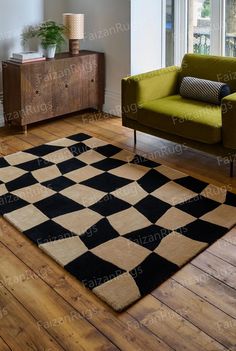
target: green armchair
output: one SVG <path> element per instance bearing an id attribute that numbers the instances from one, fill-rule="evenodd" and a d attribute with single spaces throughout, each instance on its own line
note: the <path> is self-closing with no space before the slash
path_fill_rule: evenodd
<path id="1" fill-rule="evenodd" d="M 122 117 L 123 125 L 134 130 L 134 140 L 136 145 L 136 132 L 140 131 L 191 147 L 217 156 L 219 160 L 225 160 L 221 163 L 229 163 L 230 167 L 230 175 L 233 176 L 233 164 L 236 153 L 236 58 L 216 56 L 209 56 L 190 54 L 185 54 L 181 67 L 174 66 L 138 75 L 125 78 L 122 81 Z M 179 88 L 182 77 L 191 76 L 216 81 L 225 82 L 230 86 L 232 94 L 223 99 L 220 106 L 184 98 L 179 95 Z M 227 158 L 228 162 L 224 162 Z"/>

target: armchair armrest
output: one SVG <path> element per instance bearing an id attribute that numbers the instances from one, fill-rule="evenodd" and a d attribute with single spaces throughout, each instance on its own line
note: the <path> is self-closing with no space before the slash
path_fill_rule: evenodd
<path id="1" fill-rule="evenodd" d="M 224 147 L 234 149 L 236 149 L 236 93 L 232 93 L 234 94 L 229 95 L 222 100 L 221 108 L 222 110 L 222 133 L 223 143 Z"/>
<path id="2" fill-rule="evenodd" d="M 153 100 L 173 95 L 177 93 L 177 85 L 180 69 L 182 68 L 174 66 L 169 67 L 146 73 L 138 75 L 125 78 L 122 81 L 122 112 L 123 116 L 127 116 L 135 119 L 135 116 L 139 107 L 144 103 Z"/>

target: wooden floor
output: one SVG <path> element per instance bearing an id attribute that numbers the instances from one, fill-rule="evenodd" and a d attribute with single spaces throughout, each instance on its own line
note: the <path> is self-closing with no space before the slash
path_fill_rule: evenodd
<path id="1" fill-rule="evenodd" d="M 113 350 L 142 351 L 169 351 L 173 350 L 210 351 L 236 350 L 236 228 L 195 259 L 165 283 L 122 314 L 115 313 L 17 231 L 1 218 L 0 223 L 0 351 L 10 350 L 15 351 L 41 350 L 48 351 L 60 350 L 73 351 L 109 351 Z M 79 132 L 85 132 L 127 149 L 133 150 L 133 132 L 121 126 L 121 119 L 102 115 L 81 114 L 75 117 L 69 117 L 34 125 L 29 128 L 28 136 L 15 131 L 0 130 L 0 154 L 5 155 Z M 236 179 L 228 178 L 228 165 L 219 166 L 216 158 L 202 154 L 138 132 L 138 142 L 136 151 L 172 167 L 214 184 L 226 186 L 236 193 Z"/>

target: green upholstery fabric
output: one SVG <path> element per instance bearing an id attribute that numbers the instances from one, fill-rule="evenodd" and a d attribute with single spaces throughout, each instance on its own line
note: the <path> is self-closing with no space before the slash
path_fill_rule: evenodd
<path id="1" fill-rule="evenodd" d="M 158 129 L 165 132 L 188 138 L 192 140 L 199 141 L 208 144 L 213 144 L 221 141 L 221 129 L 222 125 L 221 112 L 221 108 L 218 106 L 197 101 L 183 98 L 179 95 L 174 95 L 151 101 L 144 103 L 138 112 L 138 122 L 150 127 Z"/>
<path id="2" fill-rule="evenodd" d="M 183 59 L 181 69 L 180 75 L 179 77 L 181 82 L 183 77 L 189 76 L 221 82 L 228 84 L 230 86 L 232 93 L 236 91 L 236 59 L 233 57 L 229 57 L 206 55 L 186 54 Z"/>
<path id="3" fill-rule="evenodd" d="M 231 148 L 236 149 L 236 93 L 234 93 L 224 98 L 222 102 L 226 108 L 224 109 L 224 113 L 222 113 L 222 127 L 223 141 L 223 145 L 228 148 Z"/>
<path id="4" fill-rule="evenodd" d="M 122 80 L 122 111 L 124 126 L 128 118 L 134 122 L 134 130 L 136 125 L 138 130 L 159 130 L 164 133 L 169 133 L 178 137 L 184 137 L 190 140 L 204 143 L 209 145 L 219 143 L 226 149 L 236 150 L 236 95 L 232 94 L 222 100 L 221 107 L 192 100 L 181 98 L 177 95 L 179 91 L 179 85 L 183 77 L 190 76 L 216 81 L 223 82 L 230 86 L 232 93 L 236 93 L 236 58 L 228 57 L 206 55 L 186 54 L 183 59 L 181 68 L 174 66 L 159 70 L 126 78 Z M 145 128 L 141 128 L 142 124 Z"/>
<path id="5" fill-rule="evenodd" d="M 130 117 L 136 119 L 137 115 L 138 108 L 142 103 L 172 95 L 177 93 L 177 85 L 180 69 L 181 68 L 173 66 L 166 68 L 130 77 L 122 79 L 122 110 L 125 115 Z"/>

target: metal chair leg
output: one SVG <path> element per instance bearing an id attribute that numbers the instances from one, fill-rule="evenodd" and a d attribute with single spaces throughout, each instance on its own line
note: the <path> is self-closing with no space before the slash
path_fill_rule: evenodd
<path id="1" fill-rule="evenodd" d="M 137 132 L 138 131 L 134 130 L 134 143 L 135 147 L 137 143 Z"/>

